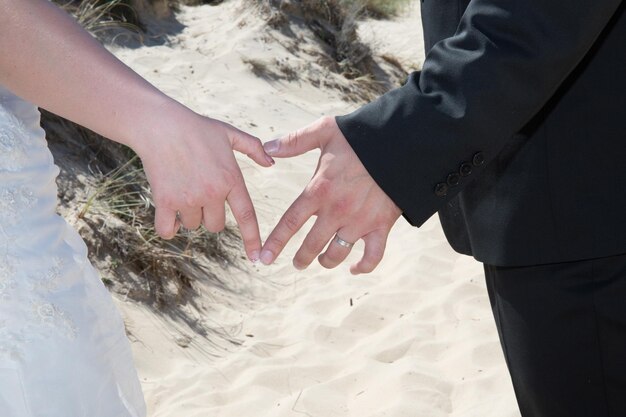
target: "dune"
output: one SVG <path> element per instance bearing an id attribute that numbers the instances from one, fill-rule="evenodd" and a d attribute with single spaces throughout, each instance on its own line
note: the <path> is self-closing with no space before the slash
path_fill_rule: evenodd
<path id="1" fill-rule="evenodd" d="M 254 265 L 221 271 L 237 291 L 227 294 L 205 283 L 196 284 L 199 297 L 197 319 L 216 329 L 215 334 L 197 334 L 192 324 L 161 315 L 117 295 L 116 300 L 126 320 L 151 417 L 259 416 L 462 417 L 513 417 L 519 414 L 499 344 L 479 262 L 451 251 L 435 216 L 418 230 L 400 220 L 392 231 L 385 260 L 373 274 L 356 277 L 349 275 L 349 263 L 330 271 L 315 265 L 300 273 L 290 265 L 304 233 L 297 235 L 273 267 Z M 202 114 L 221 119 L 267 140 L 309 123 L 323 115 L 347 113 L 358 106 L 337 88 L 339 78 L 331 80 L 306 49 L 315 47 L 309 32 L 299 32 L 302 53 L 292 53 L 287 36 L 269 28 L 257 10 L 240 0 L 230 0 L 215 6 L 183 7 L 177 18 L 186 27 L 166 45 L 126 49 L 118 47 L 111 49 L 119 58 L 167 93 Z M 258 213 L 264 237 L 306 184 L 315 169 L 318 153 L 313 152 L 298 158 L 280 161 L 271 169 L 258 168 L 244 157 L 238 157 Z M 363 21 L 358 32 L 378 56 L 395 56 L 404 68 L 419 68 L 423 55 L 418 3 L 403 16 L 390 21 Z M 255 62 L 270 71 L 294 71 L 301 76 L 292 79 L 254 74 Z M 363 251 L 358 243 L 349 259 L 354 262 Z"/>

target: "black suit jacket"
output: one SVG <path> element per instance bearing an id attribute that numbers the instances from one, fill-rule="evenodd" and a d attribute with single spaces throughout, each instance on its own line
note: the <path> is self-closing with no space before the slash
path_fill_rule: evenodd
<path id="1" fill-rule="evenodd" d="M 340 128 L 374 179 L 403 211 L 406 218 L 417 227 L 438 210 L 446 236 L 454 249 L 490 264 L 508 266 L 561 262 L 626 253 L 626 22 L 625 3 L 619 0 L 422 0 L 422 15 L 427 54 L 422 70 L 411 75 L 406 84 L 351 114 L 336 118 Z"/>

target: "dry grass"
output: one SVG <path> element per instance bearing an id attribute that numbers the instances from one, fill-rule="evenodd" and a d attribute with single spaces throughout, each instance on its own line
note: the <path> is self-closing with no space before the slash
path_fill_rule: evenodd
<path id="1" fill-rule="evenodd" d="M 269 79 L 276 79 L 276 75 L 271 69 L 267 62 L 258 59 L 252 58 L 242 58 L 242 62 L 250 66 L 252 73 L 258 77 Z"/>
<path id="2" fill-rule="evenodd" d="M 277 80 L 296 81 L 299 77 L 298 71 L 287 62 L 278 59 L 274 59 L 270 61 L 265 61 L 253 58 L 242 57 L 242 62 L 248 65 L 255 76 L 269 80 Z"/>
<path id="3" fill-rule="evenodd" d="M 349 2 L 353 2 L 360 3 L 368 14 L 374 17 L 381 18 L 387 18 L 398 15 L 400 13 L 410 4 L 412 0 L 346 0 Z"/>
<path id="4" fill-rule="evenodd" d="M 361 11 L 360 6 L 352 5 L 348 6 L 339 0 L 307 0 L 303 1 L 263 0 L 251 0 L 256 4 L 260 5 L 262 10 L 267 16 L 268 23 L 274 28 L 280 30 L 284 33 L 291 34 L 291 25 L 300 24 L 304 25 L 313 32 L 329 58 L 319 60 L 333 71 L 351 79 L 357 79 L 370 73 L 371 56 L 369 48 L 360 41 L 356 29 L 356 20 Z"/>
<path id="5" fill-rule="evenodd" d="M 295 54 L 299 53 L 299 40 L 293 25 L 304 26 L 314 34 L 322 52 L 315 57 L 318 64 L 350 81 L 348 86 L 343 82 L 334 82 L 332 78 L 324 80 L 323 84 L 340 90 L 347 100 L 359 102 L 372 100 L 398 84 L 405 75 L 402 67 L 389 62 L 400 74 L 387 74 L 376 62 L 369 47 L 360 40 L 357 31 L 358 20 L 365 16 L 388 17 L 398 13 L 412 0 L 247 0 L 252 4 L 258 6 L 265 15 L 268 25 L 293 39 L 293 44 L 287 48 Z M 268 63 L 251 67 L 253 71 L 267 78 L 284 79 L 278 70 Z M 311 84 L 321 83 L 320 80 L 310 79 Z"/>
<path id="6" fill-rule="evenodd" d="M 80 25 L 95 35 L 99 35 L 110 30 L 126 29 L 138 33 L 140 32 L 140 24 L 138 15 L 132 6 L 129 0 L 84 0 L 80 1 L 72 0 L 57 0 L 56 2 L 65 10 L 74 16 Z"/>

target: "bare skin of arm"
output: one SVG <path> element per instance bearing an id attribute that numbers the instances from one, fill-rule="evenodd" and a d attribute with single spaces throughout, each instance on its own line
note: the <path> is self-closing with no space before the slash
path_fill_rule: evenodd
<path id="1" fill-rule="evenodd" d="M 110 139 L 131 147 L 141 158 L 153 192 L 156 209 L 155 229 L 163 238 L 173 238 L 181 224 L 192 230 L 203 224 L 209 231 L 217 232 L 223 229 L 225 220 L 225 202 L 228 202 L 239 225 L 248 257 L 253 260 L 258 260 L 261 244 L 256 215 L 232 149 L 245 153 L 261 166 L 271 166 L 273 161 L 264 151 L 260 140 L 222 122 L 199 115 L 165 95 L 117 59 L 68 15 L 47 0 L 0 0 L 0 83 L 21 97 L 39 106 L 84 126 Z"/>

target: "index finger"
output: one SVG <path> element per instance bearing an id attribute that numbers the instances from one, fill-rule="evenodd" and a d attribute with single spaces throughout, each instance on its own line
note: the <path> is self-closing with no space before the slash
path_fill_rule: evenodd
<path id="1" fill-rule="evenodd" d="M 317 208 L 315 205 L 311 204 L 311 200 L 306 198 L 302 193 L 283 215 L 278 223 L 267 239 L 263 247 L 260 260 L 263 264 L 267 265 L 271 264 L 282 251 L 286 245 L 296 232 L 301 229 L 305 222 L 316 212 Z"/>
<path id="2" fill-rule="evenodd" d="M 254 262 L 260 260 L 261 242 L 259 228 L 255 210 L 247 189 L 242 179 L 238 184 L 233 187 L 227 197 L 228 203 L 238 224 L 248 258 Z"/>
<path id="3" fill-rule="evenodd" d="M 323 117 L 315 122 L 284 137 L 267 142 L 263 146 L 269 156 L 282 158 L 298 156 L 314 149 L 320 148 L 338 128 L 334 118 L 330 117 Z"/>

